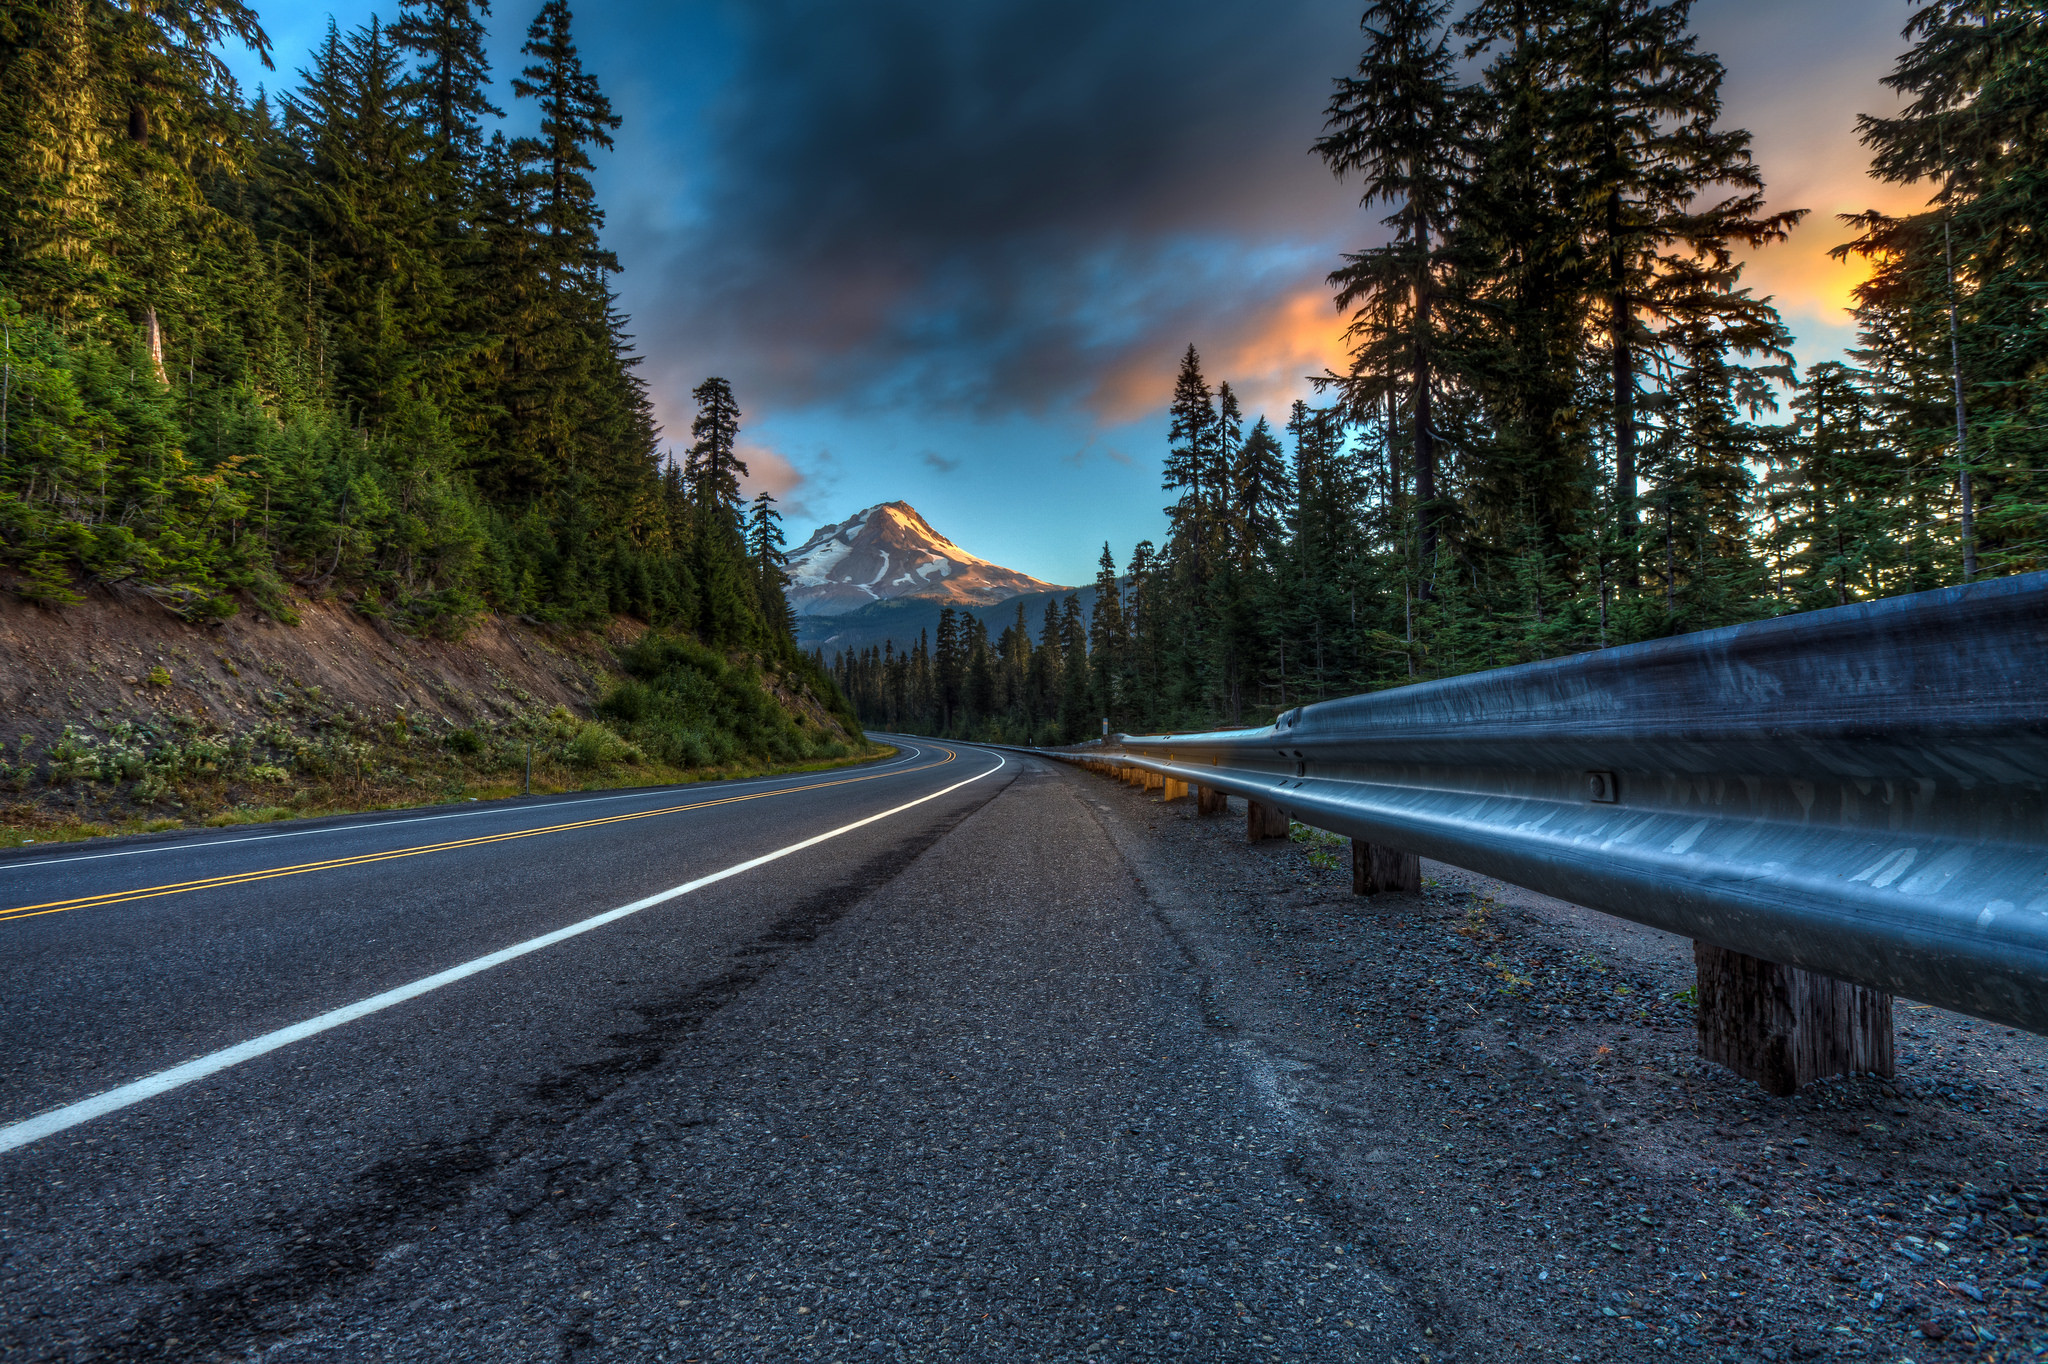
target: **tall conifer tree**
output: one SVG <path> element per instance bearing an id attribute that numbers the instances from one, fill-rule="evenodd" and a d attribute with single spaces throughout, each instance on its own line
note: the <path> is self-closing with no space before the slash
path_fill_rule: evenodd
<path id="1" fill-rule="evenodd" d="M 693 443 L 689 449 L 685 474 L 699 508 L 736 525 L 740 506 L 740 480 L 750 474 L 747 466 L 736 453 L 741 414 L 727 380 L 712 376 L 691 392 L 698 409 L 692 424 Z"/>
<path id="2" fill-rule="evenodd" d="M 1449 243 L 1472 159 L 1465 132 L 1467 99 L 1456 79 L 1447 24 L 1449 0 L 1377 0 L 1360 19 L 1368 41 L 1355 75 L 1339 78 L 1316 151 L 1340 178 L 1355 173 L 1361 181 L 1361 206 L 1390 205 L 1391 244 L 1345 255 L 1345 265 L 1330 275 L 1340 309 L 1352 312 L 1355 349 L 1346 394 L 1361 411 L 1377 403 L 1395 372 L 1405 372 L 1423 572 L 1432 574 L 1442 509 L 1437 505 L 1438 436 L 1433 406 L 1444 326 L 1442 298 L 1451 261 Z"/>
<path id="3" fill-rule="evenodd" d="M 425 115 L 444 194 L 458 184 L 464 167 L 474 163 L 483 146 L 481 119 L 503 115 L 486 94 L 490 79 L 483 20 L 490 16 L 489 0 L 404 0 L 400 15 L 390 28 L 392 42 L 419 58 L 410 90 Z"/>

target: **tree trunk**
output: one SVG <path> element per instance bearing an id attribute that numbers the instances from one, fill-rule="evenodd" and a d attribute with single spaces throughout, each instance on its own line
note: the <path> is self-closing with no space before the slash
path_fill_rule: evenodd
<path id="1" fill-rule="evenodd" d="M 1620 515 L 1624 557 L 1624 579 L 1632 589 L 1639 584 L 1636 550 L 1638 536 L 1637 489 L 1632 342 L 1629 333 L 1631 316 L 1626 284 L 1626 267 L 1623 253 L 1618 249 L 1612 252 L 1610 291 L 1613 409 L 1616 474 L 1615 496 Z M 1610 206 L 1610 220 L 1618 217 L 1618 208 Z M 1615 220 L 1611 230 L 1618 233 L 1619 225 Z"/>
<path id="2" fill-rule="evenodd" d="M 145 323 L 146 343 L 155 376 L 159 384 L 168 387 L 168 380 L 163 358 L 163 334 L 155 308 L 152 304 L 146 310 Z"/>
<path id="3" fill-rule="evenodd" d="M 1436 457 L 1431 426 L 1432 409 L 1430 387 L 1431 378 L 1428 339 L 1432 302 L 1426 277 L 1418 282 L 1413 343 L 1413 433 L 1416 495 L 1420 557 L 1424 573 L 1420 595 L 1426 600 L 1432 596 L 1437 539 L 1435 498 Z"/>

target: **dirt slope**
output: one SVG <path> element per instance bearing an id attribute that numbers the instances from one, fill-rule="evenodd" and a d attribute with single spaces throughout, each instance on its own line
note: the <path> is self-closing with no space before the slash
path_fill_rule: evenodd
<path id="1" fill-rule="evenodd" d="M 313 701 L 371 718 L 439 720 L 455 727 L 505 716 L 536 706 L 586 710 L 598 695 L 613 646 L 630 643 L 642 627 L 620 621 L 605 639 L 583 634 L 552 637 L 522 624 L 487 617 L 458 642 L 408 638 L 331 601 L 297 601 L 301 624 L 289 627 L 246 612 L 216 626 L 190 626 L 140 594 L 103 594 L 62 609 L 43 608 L 0 594 L 0 734 L 11 744 L 28 734 L 45 747 L 69 724 L 190 720 L 208 729 L 237 730 L 275 712 L 281 702 Z"/>
<path id="2" fill-rule="evenodd" d="M 188 625 L 139 592 L 102 592 L 66 608 L 38 607 L 0 591 L 0 844 L 194 823 L 236 822 L 506 794 L 739 775 L 762 766 L 759 758 L 724 758 L 687 770 L 649 760 L 593 718 L 592 709 L 619 670 L 618 652 L 644 634 L 645 625 L 619 617 L 603 632 L 554 631 L 499 617 L 482 619 L 459 641 L 411 638 L 332 600 L 296 600 L 297 625 L 284 625 L 249 611 L 217 625 Z M 825 755 L 863 748 L 799 681 L 748 670 Z"/>

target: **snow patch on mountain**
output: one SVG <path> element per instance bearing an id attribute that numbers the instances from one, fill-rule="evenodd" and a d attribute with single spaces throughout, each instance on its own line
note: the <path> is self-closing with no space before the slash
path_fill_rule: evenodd
<path id="1" fill-rule="evenodd" d="M 1056 586 L 990 562 L 967 551 L 938 532 L 908 503 L 897 501 L 869 506 L 842 522 L 821 527 L 788 556 L 789 599 L 799 615 L 839 615 L 872 601 L 914 596 L 975 606 L 992 604 L 1023 593 L 1054 590 Z"/>

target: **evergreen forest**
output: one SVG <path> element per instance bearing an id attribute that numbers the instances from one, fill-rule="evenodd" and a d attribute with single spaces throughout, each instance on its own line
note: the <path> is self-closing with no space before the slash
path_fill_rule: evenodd
<path id="1" fill-rule="evenodd" d="M 1337 79 L 1314 151 L 1382 222 L 1384 242 L 1344 256 L 1328 279 L 1347 326 L 1352 363 L 1285 414 L 1255 414 L 1187 348 L 1172 396 L 1164 485 L 1172 500 L 1165 543 L 1138 542 L 1120 567 L 1105 544 L 1091 612 L 1074 597 L 997 632 L 949 612 L 932 640 L 839 655 L 833 672 L 868 725 L 1037 743 L 1096 735 L 1263 723 L 1291 706 L 1339 695 L 2042 568 L 2048 526 L 2048 246 L 2048 12 L 2035 0 L 1916 0 L 1888 86 L 1901 97 L 1897 114 L 1858 120 L 1874 179 L 1925 188 L 1921 211 L 1819 222 L 1769 204 L 1749 134 L 1721 120 L 1722 62 L 1697 46 L 1688 0 L 1377 0 L 1363 13 L 1364 49 L 1354 73 Z M 1859 342 L 1846 358 L 1798 369 L 1780 313 L 1742 283 L 1742 257 L 1797 232 L 1834 232 L 1836 257 L 1868 266 L 1854 299 Z"/>
<path id="2" fill-rule="evenodd" d="M 568 627 L 596 627 L 618 613 L 830 683 L 791 640 L 774 500 L 741 501 L 740 406 L 724 379 L 703 382 L 687 450 L 664 449 L 612 284 L 621 264 L 607 249 L 590 173 L 621 121 L 577 51 L 568 0 L 538 3 L 509 89 L 514 136 L 502 129 L 484 46 L 488 0 L 403 0 L 391 22 L 329 33 L 281 97 L 238 89 L 216 50 L 236 41 L 270 58 L 257 15 L 240 1 L 9 0 L 0 12 L 0 570 L 12 591 L 58 608 L 98 585 L 143 591 L 196 623 L 250 608 L 290 620 L 295 598 L 325 594 L 413 634 L 455 636 L 485 611 Z"/>

